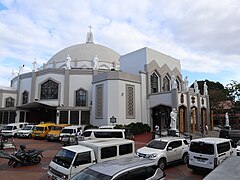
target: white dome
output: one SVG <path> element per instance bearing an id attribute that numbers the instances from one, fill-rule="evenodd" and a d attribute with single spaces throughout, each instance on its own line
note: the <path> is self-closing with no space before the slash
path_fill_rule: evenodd
<path id="1" fill-rule="evenodd" d="M 70 56 L 72 61 L 75 60 L 81 61 L 82 60 L 92 61 L 93 58 L 97 55 L 99 62 L 109 62 L 107 63 L 119 62 L 120 54 L 113 50 L 104 46 L 92 43 L 87 43 L 83 44 L 79 44 L 68 47 L 60 51 L 53 56 L 47 63 L 48 64 L 52 64 L 55 60 L 55 64 L 56 63 L 64 62 L 68 56 L 69 55 Z"/>

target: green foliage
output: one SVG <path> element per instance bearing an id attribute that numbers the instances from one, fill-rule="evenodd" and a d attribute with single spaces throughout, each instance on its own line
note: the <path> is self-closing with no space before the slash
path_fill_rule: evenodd
<path id="1" fill-rule="evenodd" d="M 88 129 L 97 129 L 99 127 L 95 126 L 94 126 L 90 124 L 89 124 L 85 126 L 84 131 Z"/>
<path id="2" fill-rule="evenodd" d="M 117 129 L 130 129 L 133 134 L 135 135 L 142 134 L 146 132 L 150 132 L 151 130 L 151 128 L 147 125 L 149 124 L 145 124 L 138 122 L 136 123 L 131 123 L 127 125 L 124 125 L 118 124 L 114 127 Z"/>
<path id="3" fill-rule="evenodd" d="M 226 85 L 226 90 L 228 91 L 229 95 L 230 98 L 234 101 L 240 101 L 240 83 L 239 83 L 236 81 L 232 80 L 229 84 Z"/>

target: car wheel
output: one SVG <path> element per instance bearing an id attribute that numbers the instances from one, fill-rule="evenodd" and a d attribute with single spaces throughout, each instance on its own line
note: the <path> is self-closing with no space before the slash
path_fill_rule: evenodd
<path id="1" fill-rule="evenodd" d="M 165 158 L 161 158 L 158 162 L 159 168 L 163 170 L 165 169 L 166 165 L 166 159 Z"/>
<path id="2" fill-rule="evenodd" d="M 30 133 L 28 137 L 30 140 L 32 137 L 32 135 Z"/>
<path id="3" fill-rule="evenodd" d="M 188 161 L 188 153 L 184 153 L 182 159 L 182 161 L 185 165 Z"/>

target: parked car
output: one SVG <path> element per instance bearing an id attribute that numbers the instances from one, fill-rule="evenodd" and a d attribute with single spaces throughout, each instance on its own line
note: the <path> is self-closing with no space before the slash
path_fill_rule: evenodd
<path id="1" fill-rule="evenodd" d="M 102 138 L 125 138 L 125 129 L 88 129 L 83 132 L 84 141 L 85 140 L 95 139 Z"/>
<path id="2" fill-rule="evenodd" d="M 157 180 L 166 180 L 166 176 L 164 172 L 159 168 L 156 161 L 154 160 L 136 157 L 132 157 L 128 158 L 125 158 L 114 160 L 107 161 L 100 163 L 92 165 L 89 167 L 81 171 L 72 178 L 70 179 L 73 180 L 85 179 L 104 180 L 102 179 L 109 180 L 142 180 L 148 180 L 152 179 Z"/>
<path id="3" fill-rule="evenodd" d="M 236 155 L 239 156 L 240 156 L 240 139 L 236 144 L 237 148 L 236 146 Z"/>
<path id="4" fill-rule="evenodd" d="M 79 134 L 82 130 L 82 127 L 81 126 L 77 126 L 73 125 L 74 126 L 68 126 L 64 127 L 60 134 L 59 140 L 64 143 L 65 143 L 70 140 L 68 139 L 71 137 L 75 137 L 76 143 L 77 145 L 78 143 L 78 132 Z"/>
<path id="5" fill-rule="evenodd" d="M 12 137 L 14 136 L 15 137 L 17 136 L 17 132 L 22 128 L 27 125 L 29 124 L 26 122 L 22 122 L 20 123 L 11 123 L 7 125 L 4 126 L 1 131 L 1 134 L 5 136 Z"/>
<path id="6" fill-rule="evenodd" d="M 209 138 L 204 138 L 196 139 L 192 140 L 190 144 L 189 153 L 188 151 L 189 156 L 188 167 L 193 170 L 198 169 L 207 169 L 211 170 L 218 166 L 219 165 L 226 159 L 232 155 L 234 155 L 234 150 L 235 146 L 233 147 L 234 143 L 233 142 L 232 144 L 230 139 L 220 138 L 213 138 L 207 137 Z"/>
<path id="7" fill-rule="evenodd" d="M 158 164 L 161 169 L 163 169 L 169 164 L 178 161 L 182 161 L 183 163 L 187 163 L 188 159 L 188 153 L 189 145 L 186 139 L 185 138 L 173 137 L 162 137 L 164 138 L 155 139 L 149 142 L 146 146 L 139 149 L 137 149 L 136 154 L 137 156 L 146 158 L 155 159 L 158 161 Z"/>
<path id="8" fill-rule="evenodd" d="M 59 152 L 58 152 L 50 163 L 49 166 L 48 176 L 52 179 L 68 179 L 72 177 L 77 173 L 87 167 L 93 164 L 101 162 L 110 160 L 123 158 L 128 157 L 134 157 L 135 147 L 134 141 L 125 139 L 110 138 L 112 139 L 103 139 L 84 141 L 80 141 L 78 145 L 62 147 Z"/>
<path id="9" fill-rule="evenodd" d="M 22 129 L 17 132 L 17 137 L 20 138 L 31 138 L 32 137 L 32 133 L 35 126 L 36 125 L 26 125 L 26 126 L 22 128 Z"/>
<path id="10" fill-rule="evenodd" d="M 220 129 L 219 138 L 225 138 L 230 139 L 235 143 L 237 143 L 240 139 L 240 130 L 234 130 L 222 129 L 221 131 Z"/>
<path id="11" fill-rule="evenodd" d="M 46 139 L 49 141 L 58 141 L 60 136 L 60 134 L 65 127 L 70 126 L 70 124 L 57 124 L 53 126 L 52 125 L 51 129 L 47 134 Z"/>
<path id="12" fill-rule="evenodd" d="M 35 126 L 33 130 L 32 137 L 35 139 L 45 139 L 47 135 L 48 132 L 50 131 L 51 127 L 55 125 L 54 123 L 41 123 L 43 124 L 39 124 Z"/>

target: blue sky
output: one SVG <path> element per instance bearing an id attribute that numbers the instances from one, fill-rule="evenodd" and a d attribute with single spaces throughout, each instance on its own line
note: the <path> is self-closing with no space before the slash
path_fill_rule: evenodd
<path id="1" fill-rule="evenodd" d="M 190 85 L 196 80 L 208 80 L 222 83 L 224 85 L 228 84 L 232 79 L 240 82 L 240 73 L 239 69 L 240 65 L 240 0 L 203 0 L 199 1 L 191 0 L 174 0 L 170 1 L 160 0 L 113 0 L 93 0 L 89 1 L 81 0 L 76 1 L 72 0 L 53 0 L 49 1 L 45 0 L 0 0 L 0 86 L 9 86 L 12 76 L 12 72 L 17 73 L 20 66 L 25 65 L 21 72 L 29 72 L 32 68 L 32 62 L 36 59 L 39 67 L 48 61 L 57 52 L 69 46 L 76 44 L 85 43 L 89 25 L 93 25 L 94 42 L 108 47 L 118 52 L 123 55 L 146 46 L 173 57 L 181 61 L 183 78 L 188 75 Z"/>

